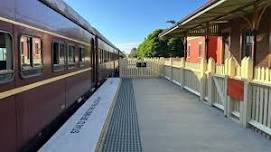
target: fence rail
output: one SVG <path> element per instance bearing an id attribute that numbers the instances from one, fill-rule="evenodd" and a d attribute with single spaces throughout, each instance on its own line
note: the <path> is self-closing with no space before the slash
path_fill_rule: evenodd
<path id="1" fill-rule="evenodd" d="M 266 134 L 271 135 L 271 69 L 259 67 L 253 68 L 253 64 L 251 58 L 244 58 L 240 64 L 233 58 L 229 58 L 225 60 L 225 64 L 216 64 L 214 60 L 210 58 L 207 63 L 203 60 L 198 63 L 185 62 L 183 58 L 156 58 L 152 59 L 145 59 L 141 60 L 133 59 L 125 59 L 120 62 L 120 77 L 137 78 L 141 78 L 164 77 L 169 80 L 187 90 L 199 96 L 202 101 L 206 102 L 210 105 L 218 108 L 222 110 L 226 116 L 236 120 L 245 127 L 250 126 L 257 128 Z M 229 88 L 228 79 L 230 78 L 244 83 L 244 98 L 241 102 L 228 95 L 228 86 Z M 145 62 L 147 67 L 137 67 L 137 62 Z"/>
<path id="2" fill-rule="evenodd" d="M 120 61 L 120 77 L 125 78 L 145 78 L 160 77 L 161 69 L 161 64 L 159 59 L 146 59 L 142 60 L 130 59 L 124 59 Z M 138 67 L 137 64 L 139 63 L 143 63 L 146 65 L 143 67 Z"/>

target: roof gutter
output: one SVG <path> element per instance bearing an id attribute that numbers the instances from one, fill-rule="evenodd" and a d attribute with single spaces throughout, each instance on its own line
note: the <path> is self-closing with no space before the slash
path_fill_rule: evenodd
<path id="1" fill-rule="evenodd" d="M 190 15 L 186 17 L 182 20 L 178 22 L 175 26 L 171 28 L 160 36 L 161 37 L 168 35 L 168 34 L 177 29 L 183 25 L 187 24 L 187 23 L 201 15 L 214 8 L 218 6 L 227 1 L 228 0 L 219 0 L 215 1 L 212 1 L 198 10 L 199 11 L 196 11 Z"/>
<path id="2" fill-rule="evenodd" d="M 214 8 L 218 6 L 228 0 L 221 0 L 217 1 L 217 2 L 213 4 L 208 6 L 208 4 L 206 8 L 187 18 L 179 23 L 181 25 L 183 25 L 187 23 L 201 15 Z"/>
<path id="3" fill-rule="evenodd" d="M 179 28 L 179 25 L 177 23 L 175 26 L 171 28 L 167 31 L 166 32 L 161 34 L 160 37 L 166 36 L 166 35 Z"/>

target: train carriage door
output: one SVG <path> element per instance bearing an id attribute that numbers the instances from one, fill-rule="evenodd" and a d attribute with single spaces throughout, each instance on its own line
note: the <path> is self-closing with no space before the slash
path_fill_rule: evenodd
<path id="1" fill-rule="evenodd" d="M 3 94 L 3 92 L 11 90 L 15 88 L 16 71 L 15 73 L 16 69 L 17 68 L 15 64 L 17 58 L 15 58 L 17 55 L 15 50 L 17 49 L 15 44 L 16 43 L 14 38 L 16 37 L 13 30 L 13 25 L 0 21 L 0 28 L 1 26 L 0 35 L 0 92 Z M 0 145 L 1 149 L 0 151 L 16 151 L 16 142 L 18 133 L 16 128 L 17 124 L 16 119 L 16 105 L 15 96 L 6 96 L 5 98 L 5 92 L 4 95 L 0 99 L 0 120 L 1 124 L 0 135 Z"/>
<path id="2" fill-rule="evenodd" d="M 96 71 L 95 56 L 96 56 L 95 53 L 95 43 L 93 37 L 91 40 L 91 69 L 92 67 L 91 74 L 91 86 L 94 87 L 95 86 L 96 74 L 95 75 Z"/>

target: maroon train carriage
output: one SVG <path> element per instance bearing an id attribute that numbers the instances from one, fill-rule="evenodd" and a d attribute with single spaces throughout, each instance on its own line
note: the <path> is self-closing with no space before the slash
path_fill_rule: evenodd
<path id="1" fill-rule="evenodd" d="M 25 1 L 19 0 L 0 0 L 0 104 L 0 147 L 2 152 L 13 152 L 23 150 L 25 145 L 29 145 L 34 138 L 42 137 L 43 131 L 60 115 L 66 112 L 71 106 L 75 104 L 90 90 L 101 83 L 106 77 L 111 76 L 118 70 L 118 60 L 122 53 L 74 11 L 61 0 L 52 1 L 48 0 L 29 0 Z"/>

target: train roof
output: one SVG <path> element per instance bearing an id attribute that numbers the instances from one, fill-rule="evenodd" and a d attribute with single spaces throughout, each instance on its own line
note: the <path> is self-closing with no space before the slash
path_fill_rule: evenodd
<path id="1" fill-rule="evenodd" d="M 80 15 L 70 6 L 67 4 L 62 0 L 38 0 L 40 1 L 56 11 L 70 20 L 86 30 L 91 33 L 95 35 L 112 47 L 119 51 L 119 49 L 114 45 L 106 38 L 95 28 L 86 20 Z"/>

